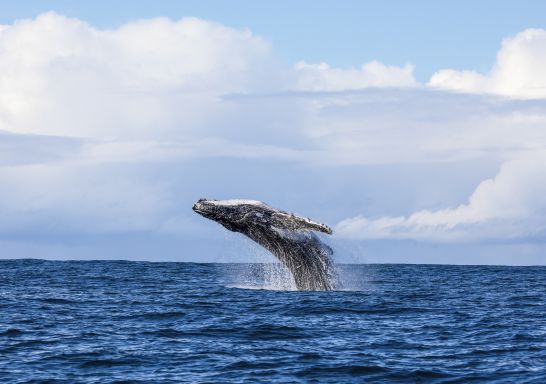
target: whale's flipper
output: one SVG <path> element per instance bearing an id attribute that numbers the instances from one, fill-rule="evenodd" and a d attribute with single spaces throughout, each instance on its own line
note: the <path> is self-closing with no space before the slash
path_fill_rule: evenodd
<path id="1" fill-rule="evenodd" d="M 313 231 L 317 231 L 332 235 L 332 229 L 324 224 L 270 207 L 264 203 L 253 200 L 212 200 L 200 199 L 193 207 L 194 211 L 205 217 L 218 222 L 231 231 L 242 233 L 267 249 L 289 268 L 294 278 L 298 290 L 332 290 L 334 286 L 334 272 L 331 257 L 333 253 L 332 249 L 323 243 Z"/>
<path id="2" fill-rule="evenodd" d="M 292 229 L 295 230 L 310 230 L 317 231 L 329 234 L 333 233 L 331 228 L 324 224 L 319 223 L 308 218 L 306 218 L 280 211 L 278 211 L 272 215 L 273 218 L 284 223 Z"/>

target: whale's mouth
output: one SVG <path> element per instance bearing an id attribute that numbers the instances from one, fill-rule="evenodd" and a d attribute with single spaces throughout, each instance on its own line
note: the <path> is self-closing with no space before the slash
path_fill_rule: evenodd
<path id="1" fill-rule="evenodd" d="M 193 211 L 201 215 L 206 217 L 211 214 L 207 210 L 200 206 L 197 206 L 197 204 L 192 207 L 192 209 Z"/>
<path id="2" fill-rule="evenodd" d="M 204 202 L 206 202 L 206 199 L 202 198 L 201 198 L 192 206 L 192 210 L 198 213 L 204 213 L 207 211 Z"/>
<path id="3" fill-rule="evenodd" d="M 192 208 L 193 211 L 204 217 L 212 220 L 217 221 L 213 212 L 207 205 L 202 202 L 204 200 L 200 200 L 194 204 Z"/>

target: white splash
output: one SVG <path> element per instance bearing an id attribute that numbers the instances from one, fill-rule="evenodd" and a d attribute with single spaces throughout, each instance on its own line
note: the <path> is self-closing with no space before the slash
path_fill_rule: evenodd
<path id="1" fill-rule="evenodd" d="M 281 291 L 298 291 L 294 279 L 289 269 L 270 253 L 262 247 L 245 237 L 239 236 L 240 241 L 228 242 L 230 248 L 225 250 L 223 261 L 219 266 L 223 281 L 223 285 L 228 288 Z M 334 266 L 334 274 L 331 279 L 335 279 L 334 287 L 336 291 L 368 291 L 368 271 L 360 265 L 356 268 L 349 264 Z M 349 255 L 354 253 L 352 261 L 361 265 L 362 249 L 353 249 L 349 246 L 349 249 L 343 249 L 345 258 Z M 250 260 L 246 263 L 231 263 L 229 259 Z M 231 238 L 231 234 L 226 233 L 226 238 Z"/>
<path id="2" fill-rule="evenodd" d="M 228 278 L 226 283 L 226 287 L 244 289 L 257 289 L 279 291 L 297 291 L 296 285 L 292 276 L 288 269 L 282 263 L 276 262 L 274 263 L 264 263 L 231 265 L 228 269 Z"/>

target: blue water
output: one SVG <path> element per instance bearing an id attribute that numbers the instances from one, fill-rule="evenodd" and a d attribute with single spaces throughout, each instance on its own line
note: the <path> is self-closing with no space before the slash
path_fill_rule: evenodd
<path id="1" fill-rule="evenodd" d="M 62 383 L 143 382 L 363 382 L 546 382 L 546 267 L 513 267 L 382 265 L 340 266 L 340 276 L 347 290 L 335 292 L 303 292 L 250 289 L 266 286 L 268 270 L 259 265 L 235 265 L 106 261 L 76 262 L 23 260 L 0 262 L 0 382 L 57 382 Z"/>

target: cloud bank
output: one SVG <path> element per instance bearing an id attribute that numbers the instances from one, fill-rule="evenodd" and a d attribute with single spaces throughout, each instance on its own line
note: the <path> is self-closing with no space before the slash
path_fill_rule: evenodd
<path id="1" fill-rule="evenodd" d="M 360 71 L 299 64 L 294 71 L 278 62 L 268 42 L 246 30 L 239 30 L 196 18 L 184 18 L 177 21 L 161 18 L 131 22 L 112 30 L 100 30 L 82 21 L 49 12 L 32 19 L 19 21 L 0 29 L 0 128 L 14 132 L 109 138 L 154 138 L 170 136 L 184 136 L 220 121 L 228 112 L 218 101 L 218 97 L 228 93 L 245 93 L 293 90 L 325 90 L 382 86 L 402 86 L 414 84 L 411 67 L 389 67 L 377 62 L 365 64 Z"/>
<path id="2" fill-rule="evenodd" d="M 384 238 L 444 241 L 493 240 L 497 239 L 504 241 L 546 238 L 546 190 L 546 150 L 537 153 L 527 154 L 504 163 L 495 178 L 485 180 L 479 184 L 470 197 L 467 203 L 458 206 L 434 211 L 422 210 L 408 216 L 384 217 L 371 220 L 361 216 L 344 220 L 336 226 L 342 236 L 357 238 L 373 239 Z"/>
<path id="3" fill-rule="evenodd" d="M 546 103 L 546 31 L 526 30 L 504 41 L 490 74 L 440 69 L 425 85 L 414 79 L 412 64 L 397 66 L 373 61 L 356 68 L 337 68 L 324 63 L 282 63 L 268 40 L 249 31 L 195 18 L 138 20 L 112 29 L 99 29 L 83 21 L 51 12 L 0 27 L 0 240 L 34 245 L 16 249 L 36 249 L 35 243 L 63 243 L 70 239 L 118 236 L 159 237 L 162 244 L 175 241 L 174 247 L 184 247 L 211 229 L 194 218 L 189 206 L 197 197 L 256 198 L 330 222 L 338 222 L 339 237 L 359 239 L 417 240 L 424 242 L 484 242 L 501 241 L 544 242 L 545 233 Z M 445 185 L 438 185 L 433 175 L 440 175 Z M 474 191 L 458 186 L 476 184 Z"/>

